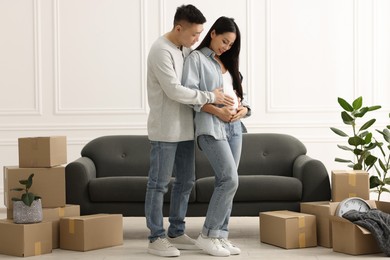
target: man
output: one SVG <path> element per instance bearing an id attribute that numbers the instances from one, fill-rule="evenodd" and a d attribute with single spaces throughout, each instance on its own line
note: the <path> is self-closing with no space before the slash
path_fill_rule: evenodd
<path id="1" fill-rule="evenodd" d="M 187 88 L 181 85 L 182 72 L 184 59 L 190 52 L 189 48 L 197 42 L 206 20 L 202 13 L 192 5 L 184 5 L 177 8 L 174 20 L 173 30 L 158 38 L 153 44 L 149 53 L 147 65 L 147 86 L 150 111 L 148 119 L 148 135 L 151 142 L 150 168 L 145 201 L 145 213 L 147 225 L 151 232 L 149 237 L 148 253 L 161 256 L 179 256 L 181 252 L 177 249 L 196 249 L 194 241 L 184 233 L 185 227 L 184 219 L 187 211 L 188 201 L 194 182 L 194 139 L 193 110 L 186 104 L 196 104 L 203 105 L 207 103 L 223 104 L 229 106 L 233 104 L 232 98 L 224 95 L 220 89 L 210 92 L 204 92 Z M 167 237 L 163 224 L 163 198 L 168 188 L 173 172 L 175 173 L 175 179 L 172 189 L 170 204 L 169 226 Z"/>

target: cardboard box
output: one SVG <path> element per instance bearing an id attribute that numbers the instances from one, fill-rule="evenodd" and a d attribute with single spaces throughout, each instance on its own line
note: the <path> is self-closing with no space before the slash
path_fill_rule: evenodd
<path id="1" fill-rule="evenodd" d="M 333 251 L 353 255 L 372 254 L 381 252 L 381 251 L 372 234 L 368 230 L 364 228 L 354 224 L 350 221 L 344 218 L 336 216 L 331 216 L 332 226 Z M 377 208 L 382 211 L 386 213 L 390 213 L 390 202 L 368 201 L 372 208 Z"/>
<path id="2" fill-rule="evenodd" d="M 118 245 L 123 245 L 123 217 L 119 214 L 96 214 L 94 215 L 88 215 L 76 217 L 69 217 L 61 218 L 60 223 L 60 248 L 63 249 L 79 251 L 86 251 Z"/>
<path id="3" fill-rule="evenodd" d="M 65 179 L 65 167 L 61 166 L 50 168 L 19 168 L 15 166 L 4 166 L 4 203 L 7 208 L 12 209 L 13 207 L 12 198 L 15 197 L 20 198 L 23 192 L 19 191 L 10 191 L 11 188 L 23 187 L 19 182 L 19 180 L 28 178 L 31 173 L 34 173 L 33 184 L 30 191 L 42 198 L 42 207 L 47 208 L 64 207 L 66 202 Z"/>
<path id="4" fill-rule="evenodd" d="M 6 219 L 4 220 L 0 220 L 0 254 L 4 254 L 8 255 L 25 257 L 29 256 L 33 256 L 50 253 L 52 252 L 52 224 L 49 222 L 44 222 L 32 224 L 16 224 L 11 220 Z"/>
<path id="5" fill-rule="evenodd" d="M 59 248 L 60 230 L 60 219 L 63 217 L 76 216 L 80 216 L 80 206 L 78 205 L 66 205 L 65 207 L 51 208 L 44 208 L 42 209 L 43 213 L 43 221 L 47 221 L 52 223 L 52 248 L 54 249 Z M 13 209 L 7 209 L 7 219 L 13 219 Z"/>
<path id="6" fill-rule="evenodd" d="M 317 246 L 316 223 L 316 217 L 313 215 L 288 211 L 271 211 L 260 213 L 260 238 L 262 242 L 288 249 L 311 247 Z"/>
<path id="7" fill-rule="evenodd" d="M 339 202 L 347 198 L 354 197 L 359 197 L 365 200 L 369 200 L 369 176 L 368 172 L 360 170 L 352 170 L 348 171 L 344 170 L 339 170 L 337 171 L 332 171 L 331 177 L 332 183 L 332 201 Z"/>
<path id="8" fill-rule="evenodd" d="M 323 201 L 321 202 L 306 202 L 300 204 L 300 211 L 303 213 L 314 215 L 316 216 L 317 240 L 318 245 L 325 247 L 332 248 L 332 229 L 330 217 L 334 215 L 337 207 L 338 203 L 335 203 L 327 201 Z"/>
<path id="9" fill-rule="evenodd" d="M 67 163 L 67 143 L 66 136 L 53 136 L 49 137 L 42 137 L 20 138 L 18 139 L 19 159 L 19 168 L 32 168 L 37 167 L 37 168 L 58 166 Z"/>

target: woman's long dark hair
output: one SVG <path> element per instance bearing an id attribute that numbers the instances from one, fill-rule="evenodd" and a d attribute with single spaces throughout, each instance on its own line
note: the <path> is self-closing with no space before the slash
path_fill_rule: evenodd
<path id="1" fill-rule="evenodd" d="M 199 50 L 204 47 L 210 48 L 211 40 L 211 33 L 214 29 L 217 36 L 218 35 L 228 32 L 236 33 L 236 38 L 231 48 L 220 56 L 220 59 L 226 68 L 230 73 L 232 77 L 233 83 L 233 87 L 239 97 L 243 100 L 243 92 L 241 82 L 242 81 L 240 72 L 239 71 L 239 57 L 241 41 L 241 38 L 239 29 L 233 18 L 223 17 L 218 18 L 212 26 L 201 43 L 196 49 Z"/>

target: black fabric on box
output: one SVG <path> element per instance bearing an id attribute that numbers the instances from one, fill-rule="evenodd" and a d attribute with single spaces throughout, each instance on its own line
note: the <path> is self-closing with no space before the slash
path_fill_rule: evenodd
<path id="1" fill-rule="evenodd" d="M 380 248 L 382 252 L 386 254 L 386 256 L 390 256 L 390 214 L 385 213 L 377 209 L 372 209 L 367 212 L 359 212 L 355 210 L 348 211 L 342 216 L 355 224 L 356 224 L 369 230 L 377 241 Z"/>

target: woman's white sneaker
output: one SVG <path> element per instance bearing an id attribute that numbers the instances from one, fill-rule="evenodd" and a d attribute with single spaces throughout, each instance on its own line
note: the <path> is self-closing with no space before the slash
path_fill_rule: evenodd
<path id="1" fill-rule="evenodd" d="M 196 245 L 201 249 L 207 253 L 214 256 L 230 256 L 230 252 L 229 250 L 224 248 L 218 238 L 214 238 L 204 237 L 201 233 L 196 241 Z"/>
<path id="2" fill-rule="evenodd" d="M 221 238 L 219 239 L 222 246 L 223 247 L 228 250 L 229 250 L 230 254 L 233 255 L 239 255 L 241 252 L 240 248 L 239 248 L 230 242 L 228 239 L 224 238 Z"/>
<path id="3" fill-rule="evenodd" d="M 169 242 L 167 238 L 157 238 L 154 242 L 149 242 L 148 249 L 148 253 L 159 256 L 171 257 L 180 256 L 180 251 Z"/>

